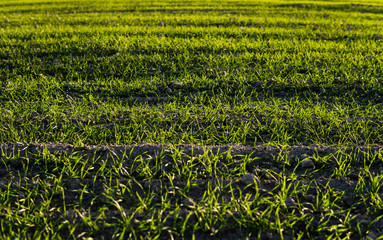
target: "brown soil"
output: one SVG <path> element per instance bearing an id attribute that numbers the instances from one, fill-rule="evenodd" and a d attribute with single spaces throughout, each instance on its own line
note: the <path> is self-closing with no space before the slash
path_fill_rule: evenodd
<path id="1" fill-rule="evenodd" d="M 372 221 L 377 217 L 366 215 L 367 210 L 357 197 L 351 194 L 358 182 L 367 155 L 371 156 L 380 152 L 383 146 L 377 145 L 346 147 L 335 147 L 315 145 L 307 146 L 294 146 L 284 149 L 272 146 L 260 146 L 254 147 L 239 145 L 211 146 L 185 145 L 144 144 L 130 145 L 98 145 L 92 146 L 86 145 L 80 147 L 68 144 L 46 143 L 8 143 L 0 145 L 0 158 L 4 159 L 8 156 L 15 154 L 32 159 L 46 149 L 53 155 L 58 156 L 64 154 L 69 155 L 75 152 L 89 159 L 107 160 L 108 167 L 113 163 L 113 156 L 121 158 L 124 156 L 133 159 L 140 155 L 147 157 L 165 153 L 161 164 L 165 168 L 170 159 L 168 154 L 174 148 L 181 149 L 186 156 L 197 156 L 209 151 L 214 154 L 221 153 L 223 159 L 228 152 L 235 158 L 240 155 L 249 155 L 257 159 L 247 166 L 247 171 L 259 177 L 263 195 L 277 194 L 275 187 L 278 185 L 278 175 L 283 172 L 287 175 L 293 172 L 301 176 L 299 184 L 306 184 L 313 187 L 307 192 L 297 194 L 295 201 L 308 204 L 313 203 L 318 194 L 317 187 L 327 185 L 336 191 L 347 193 L 343 195 L 340 204 L 342 209 L 352 208 L 351 214 L 357 217 L 351 222 L 355 226 L 364 226 L 365 232 L 360 235 L 352 235 L 350 239 L 359 239 L 366 236 L 378 236 L 383 234 L 383 220 Z M 174 180 L 173 185 L 166 179 L 153 179 L 149 181 L 133 176 L 118 179 L 121 184 L 131 184 L 133 190 L 142 197 L 149 190 L 157 196 L 153 200 L 152 204 L 160 203 L 160 197 L 166 191 L 172 197 L 181 204 L 180 219 L 187 217 L 190 211 L 195 211 L 195 204 L 201 201 L 205 192 L 212 186 L 231 186 L 235 195 L 238 189 L 244 189 L 244 193 L 254 191 L 241 182 L 241 175 L 237 178 L 223 179 L 212 176 L 194 180 L 188 194 L 188 198 L 181 199 L 173 190 L 185 188 L 187 180 L 180 178 Z M 84 179 L 64 179 L 65 197 L 66 204 L 74 204 L 78 201 L 81 190 L 86 186 L 93 187 L 93 195 L 84 196 L 84 203 L 95 211 L 109 201 L 102 195 L 109 180 L 98 180 L 95 186 L 92 179 Z M 21 164 L 14 164 L 7 167 L 0 163 L 0 189 L 4 189 L 11 180 L 14 188 L 21 181 L 17 172 L 23 171 Z M 249 229 L 232 229 L 230 223 L 240 213 L 230 213 L 227 217 L 228 226 L 221 229 L 214 239 L 237 239 L 249 234 Z M 337 166 L 336 162 L 337 154 L 339 150 L 355 159 L 350 167 L 348 177 L 335 178 L 331 175 Z M 296 167 L 299 161 L 313 156 L 318 157 L 332 156 L 330 161 L 323 166 L 316 162 L 314 168 Z M 264 232 L 260 235 L 262 239 L 280 239 L 279 234 L 272 232 Z M 76 212 L 70 213 L 66 217 L 69 221 L 82 222 L 81 217 Z M 233 193 L 227 188 L 222 188 L 222 201 L 229 200 Z M 121 202 L 121 206 L 128 210 L 136 199 L 127 197 L 125 201 Z M 197 232 L 197 239 L 212 239 L 211 234 L 204 232 Z M 380 173 L 383 169 L 381 162 L 371 167 L 370 172 Z M 120 217 L 120 212 L 111 209 L 108 214 L 116 218 Z M 168 218 L 164 224 L 169 226 L 175 223 L 177 219 Z M 337 220 L 331 218 L 330 223 L 337 226 L 342 220 L 342 216 Z M 284 234 L 285 239 L 291 239 L 293 233 L 288 229 Z M 144 213 L 136 213 L 135 219 L 140 220 L 145 218 Z M 106 237 L 113 233 L 114 229 L 103 229 Z M 188 222 L 192 223 L 197 222 L 197 216 L 194 213 Z M 36 183 L 23 179 L 30 186 Z M 277 160 L 283 156 L 288 160 L 284 161 Z M 296 224 L 294 228 L 306 227 Z M 316 239 L 321 239 L 325 236 L 315 236 Z M 321 217 L 319 212 L 317 217 L 318 221 Z M 37 174 L 42 169 L 35 169 Z M 60 200 L 55 203 L 60 207 Z M 305 177 L 309 171 L 310 177 Z M 96 202 L 94 196 L 99 196 Z M 164 239 L 170 236 L 165 234 Z M 250 228 L 250 233 L 255 230 Z"/>
<path id="2" fill-rule="evenodd" d="M 70 154 L 74 152 L 80 152 L 86 156 L 91 157 L 95 154 L 103 153 L 106 156 L 112 153 L 119 157 L 123 157 L 123 154 L 128 155 L 133 158 L 143 154 L 150 155 L 154 155 L 173 148 L 181 149 L 187 156 L 197 156 L 206 152 L 207 150 L 212 152 L 213 154 L 230 152 L 232 156 L 237 155 L 250 155 L 264 159 L 261 161 L 269 162 L 281 155 L 287 154 L 288 158 L 300 155 L 316 156 L 323 157 L 330 155 L 342 150 L 347 154 L 356 154 L 361 161 L 366 153 L 373 154 L 383 150 L 383 145 L 367 145 L 348 147 L 343 147 L 325 146 L 314 144 L 310 146 L 293 146 L 284 149 L 273 146 L 265 146 L 263 145 L 254 147 L 241 145 L 204 146 L 199 145 L 185 144 L 176 145 L 156 144 L 117 145 L 93 145 L 75 146 L 70 144 L 50 143 L 6 143 L 0 145 L 1 152 L 0 156 L 9 155 L 12 153 L 19 153 L 23 158 L 27 154 L 36 154 L 40 152 L 45 148 L 52 154 L 63 153 Z"/>

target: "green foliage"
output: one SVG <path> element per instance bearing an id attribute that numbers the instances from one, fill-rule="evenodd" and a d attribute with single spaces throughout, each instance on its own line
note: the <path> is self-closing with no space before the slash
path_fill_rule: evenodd
<path id="1" fill-rule="evenodd" d="M 282 154 L 272 160 L 249 153 L 213 152 L 208 145 L 275 146 L 284 149 L 294 145 L 307 146 L 314 144 L 344 147 L 358 145 L 383 144 L 383 34 L 381 29 L 383 9 L 379 0 L 310 1 L 293 0 L 155 1 L 103 1 L 24 0 L 20 1 L 2 0 L 0 7 L 0 143 L 53 143 L 70 144 L 79 151 L 51 153 L 47 148 L 28 155 L 1 150 L 0 160 L 0 233 L 2 239 L 28 238 L 67 239 L 106 237 L 116 239 L 214 237 L 219 238 L 233 232 L 240 235 L 232 238 L 285 238 L 308 239 L 320 237 L 329 239 L 374 238 L 368 231 L 380 222 L 383 206 L 382 173 L 376 166 L 381 165 L 381 152 L 362 152 L 350 153 L 344 150 L 324 156 L 312 155 L 304 158 L 314 160 L 316 168 L 311 171 L 302 169 L 288 154 Z M 155 155 L 126 153 L 122 156 L 102 151 L 90 157 L 81 151 L 88 145 L 129 145 L 142 143 L 169 144 L 174 147 L 164 148 Z M 201 154 L 188 154 L 178 144 L 190 144 L 207 146 Z M 239 179 L 247 173 L 255 173 L 262 183 L 244 186 Z M 336 188 L 336 182 L 349 180 L 354 184 L 351 192 Z M 343 204 L 349 197 L 354 201 L 348 206 Z M 358 220 L 361 214 L 356 209 L 364 211 L 364 220 Z M 295 198 L 295 206 L 286 203 Z M 269 166 L 260 164 L 270 160 Z"/>

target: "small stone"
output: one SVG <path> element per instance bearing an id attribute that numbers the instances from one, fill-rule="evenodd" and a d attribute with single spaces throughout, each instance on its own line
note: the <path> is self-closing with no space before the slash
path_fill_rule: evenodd
<path id="1" fill-rule="evenodd" d="M 315 166 L 312 160 L 311 159 L 307 159 L 301 162 L 301 167 L 304 168 L 314 168 Z"/>
<path id="2" fill-rule="evenodd" d="M 288 106 L 282 106 L 278 109 L 287 111 L 289 109 Z"/>
<path id="3" fill-rule="evenodd" d="M 165 24 L 164 23 L 162 20 L 160 20 L 157 26 L 162 27 L 164 27 Z"/>
<path id="4" fill-rule="evenodd" d="M 286 206 L 286 207 L 290 208 L 294 208 L 296 205 L 296 203 L 294 199 L 290 197 L 286 198 L 285 202 L 284 202 Z"/>
<path id="5" fill-rule="evenodd" d="M 254 184 L 256 182 L 257 185 L 261 184 L 260 183 L 260 181 L 256 175 L 252 174 L 246 174 L 241 178 L 241 182 L 247 185 Z"/>
<path id="6" fill-rule="evenodd" d="M 311 194 L 308 194 L 307 196 L 306 194 L 305 201 L 312 203 L 316 202 L 315 201 L 315 196 Z"/>
<path id="7" fill-rule="evenodd" d="M 1 180 L 0 181 L 0 188 L 1 190 L 5 190 L 7 187 L 8 186 L 8 182 L 4 179 L 3 179 Z"/>
<path id="8" fill-rule="evenodd" d="M 377 40 L 382 40 L 383 38 L 382 36 L 378 35 L 374 35 L 374 38 Z"/>
<path id="9" fill-rule="evenodd" d="M 315 143 L 311 145 L 312 147 L 316 148 L 320 147 L 320 145 L 316 143 Z"/>
<path id="10" fill-rule="evenodd" d="M 174 88 L 178 88 L 179 89 L 183 87 L 183 82 L 175 81 L 177 82 L 173 82 L 172 85 Z"/>
<path id="11" fill-rule="evenodd" d="M 183 203 L 186 207 L 191 208 L 195 207 L 196 204 L 195 203 L 193 199 L 191 198 L 187 198 L 183 200 Z"/>
<path id="12" fill-rule="evenodd" d="M 370 231 L 367 236 L 369 240 L 370 239 L 378 239 L 378 236 L 380 236 L 375 233 L 376 232 Z"/>
<path id="13" fill-rule="evenodd" d="M 168 94 L 172 93 L 172 89 L 171 88 L 167 88 L 166 91 Z"/>

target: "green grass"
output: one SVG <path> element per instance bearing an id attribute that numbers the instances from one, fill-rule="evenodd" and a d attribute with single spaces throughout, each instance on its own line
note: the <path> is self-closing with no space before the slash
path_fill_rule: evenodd
<path id="1" fill-rule="evenodd" d="M 366 7 L 373 10 L 371 14 L 361 6 L 360 13 L 341 12 L 335 4 L 334 10 L 318 11 L 328 5 L 302 5 L 261 4 L 249 3 L 248 12 L 242 13 L 240 6 L 227 2 L 227 9 L 201 10 L 197 1 L 195 6 L 184 3 L 192 12 L 177 9 L 181 7 L 164 4 L 160 9 L 147 3 L 142 11 L 131 11 L 130 6 L 110 5 L 111 10 L 100 13 L 84 3 L 76 7 L 69 4 L 28 4 L 24 14 L 22 7 L 4 7 L 4 21 L 0 24 L 3 29 L 1 44 L 2 109 L 0 137 L 1 142 L 49 142 L 101 144 L 129 144 L 141 142 L 216 144 L 242 143 L 247 144 L 276 142 L 289 145 L 317 143 L 348 145 L 363 142 L 381 144 L 381 136 L 382 68 L 382 42 L 379 38 L 381 16 L 375 13 L 381 7 Z M 150 97 L 150 101 L 143 101 L 142 97 Z M 287 109 L 277 110 L 286 105 Z"/>
<path id="2" fill-rule="evenodd" d="M 376 239 L 383 234 L 381 216 L 383 212 L 382 168 L 383 122 L 383 5 L 379 0 L 340 1 L 228 1 L 63 1 L 1 0 L 0 6 L 0 160 L 0 239 L 26 238 L 165 239 L 237 238 L 330 239 Z M 240 179 L 248 173 L 255 174 L 259 179 L 247 187 Z M 303 168 L 301 161 L 311 159 L 316 168 Z M 285 205 L 292 199 L 296 203 L 292 206 Z"/>

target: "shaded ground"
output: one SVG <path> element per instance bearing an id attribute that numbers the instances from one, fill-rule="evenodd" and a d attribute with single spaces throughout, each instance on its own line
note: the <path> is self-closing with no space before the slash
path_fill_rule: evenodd
<path id="1" fill-rule="evenodd" d="M 299 158 L 304 155 L 320 157 L 324 157 L 335 154 L 340 151 L 346 154 L 350 154 L 350 157 L 356 157 L 358 162 L 362 162 L 363 158 L 366 154 L 373 155 L 381 152 L 383 145 L 365 145 L 349 147 L 326 146 L 315 144 L 308 146 L 293 146 L 286 148 L 271 146 L 267 146 L 263 145 L 254 147 L 241 145 L 206 146 L 187 144 L 174 145 L 160 144 L 147 144 L 125 145 L 93 145 L 75 146 L 70 144 L 50 143 L 7 143 L 0 144 L 1 156 L 8 156 L 16 153 L 23 157 L 27 156 L 32 157 L 46 149 L 52 154 L 60 154 L 64 153 L 68 155 L 75 153 L 80 153 L 87 157 L 93 157 L 95 156 L 108 158 L 111 154 L 120 158 L 128 156 L 132 158 L 142 155 L 154 156 L 164 152 L 171 151 L 171 149 L 178 149 L 182 151 L 184 155 L 193 156 L 201 155 L 208 151 L 214 154 L 230 152 L 231 155 L 250 155 L 263 159 L 258 163 L 269 163 L 282 155 L 293 161 L 295 156 Z"/>
<path id="2" fill-rule="evenodd" d="M 6 193 L 15 201 L 3 201 L 3 208 L 0 215 L 9 219 L 9 213 L 13 211 L 16 215 L 20 208 L 19 202 L 28 202 L 28 195 L 36 194 L 31 203 L 25 205 L 30 214 L 44 212 L 45 200 L 51 198 L 49 205 L 53 210 L 47 217 L 62 228 L 57 230 L 61 237 L 77 237 L 86 232 L 85 236 L 96 238 L 116 238 L 122 234 L 132 237 L 189 238 L 193 235 L 198 239 L 229 239 L 251 237 L 258 237 L 262 239 L 293 239 L 300 235 L 310 238 L 321 239 L 328 237 L 344 236 L 354 239 L 381 236 L 383 223 L 380 217 L 383 209 L 381 184 L 382 158 L 380 145 L 347 147 L 342 148 L 316 145 L 306 146 L 293 146 L 282 150 L 272 146 L 262 146 L 252 147 L 239 145 L 227 146 L 214 146 L 143 144 L 124 146 L 87 146 L 79 147 L 63 144 L 9 143 L 1 145 L 0 183 L 3 199 Z M 38 223 L 29 228 L 30 235 L 39 229 Z M 9 224 L 14 228 L 21 227 L 14 218 Z M 72 224 L 77 226 L 72 233 L 67 232 Z"/>

